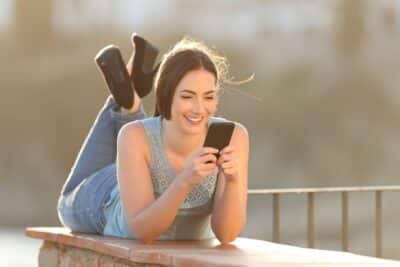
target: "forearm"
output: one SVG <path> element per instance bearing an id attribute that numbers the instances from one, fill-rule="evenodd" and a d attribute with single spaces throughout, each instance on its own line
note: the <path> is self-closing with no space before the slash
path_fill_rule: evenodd
<path id="1" fill-rule="evenodd" d="M 138 239 L 146 243 L 150 242 L 165 232 L 172 223 L 178 211 L 181 204 L 184 200 L 186 195 L 190 188 L 190 187 L 181 181 L 178 176 L 160 197 L 149 206 L 136 215 L 130 222 L 130 226 Z"/>
<path id="2" fill-rule="evenodd" d="M 211 224 L 212 224 L 212 228 L 217 238 L 223 243 L 228 243 L 234 240 L 240 233 L 246 221 L 246 199 L 247 189 L 237 183 L 232 183 L 230 182 L 225 185 L 224 191 L 220 199 L 216 200 L 214 205 Z"/>

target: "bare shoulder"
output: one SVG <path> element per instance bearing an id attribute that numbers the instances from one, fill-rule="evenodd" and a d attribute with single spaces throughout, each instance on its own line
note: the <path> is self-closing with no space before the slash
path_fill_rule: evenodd
<path id="1" fill-rule="evenodd" d="M 245 126 L 242 124 L 238 122 L 234 122 L 235 126 L 232 138 L 237 139 L 237 141 L 247 141 L 249 139 L 249 135 L 247 130 Z"/>
<path id="2" fill-rule="evenodd" d="M 138 138 L 142 137 L 146 137 L 145 132 L 143 125 L 143 124 L 138 121 L 132 121 L 134 122 L 125 123 L 127 124 L 123 125 L 118 134 L 118 138 L 123 138 L 132 137 L 134 136 Z"/>
<path id="3" fill-rule="evenodd" d="M 142 153 L 143 153 L 147 161 L 149 159 L 150 151 L 146 133 L 143 124 L 138 121 L 134 121 L 126 124 L 119 130 L 117 141 L 117 145 L 119 150 L 123 148 L 136 148 L 131 150 Z"/>

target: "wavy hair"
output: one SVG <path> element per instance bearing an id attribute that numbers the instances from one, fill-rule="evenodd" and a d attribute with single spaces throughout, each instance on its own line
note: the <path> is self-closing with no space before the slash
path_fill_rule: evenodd
<path id="1" fill-rule="evenodd" d="M 173 48 L 163 56 L 160 67 L 155 77 L 154 84 L 156 100 L 154 116 L 160 116 L 170 121 L 171 113 L 171 107 L 173 98 L 178 84 L 185 75 L 190 71 L 203 69 L 213 74 L 216 82 L 216 88 L 219 89 L 221 81 L 227 80 L 228 66 L 226 58 L 220 55 L 214 50 L 209 48 L 203 43 L 184 36 L 182 40 L 175 44 Z"/>

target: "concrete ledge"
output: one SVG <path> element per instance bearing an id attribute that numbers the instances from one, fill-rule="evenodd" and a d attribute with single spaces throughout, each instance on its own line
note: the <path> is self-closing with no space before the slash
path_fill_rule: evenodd
<path id="1" fill-rule="evenodd" d="M 162 266 L 166 265 L 153 264 L 141 263 L 135 263 L 135 264 L 128 260 L 120 258 L 100 254 L 90 250 L 80 248 L 76 248 L 71 246 L 66 246 L 61 244 L 48 241 L 44 241 L 39 254 L 39 266 L 44 267 L 64 266 L 85 267 L 91 266 L 114 267 L 124 267 L 135 266 L 139 267 Z"/>
<path id="2" fill-rule="evenodd" d="M 230 244 L 223 246 L 215 239 L 203 241 L 156 241 L 149 245 L 145 245 L 133 240 L 123 239 L 78 233 L 71 233 L 67 228 L 54 227 L 50 228 L 26 228 L 26 235 L 33 238 L 44 240 L 39 255 L 39 267 L 66 266 L 175 266 L 179 267 L 188 266 L 230 266 L 234 267 L 243 266 L 361 266 L 369 265 L 378 266 L 400 266 L 400 262 L 392 261 L 357 255 L 350 253 L 302 248 L 246 238 L 239 238 Z"/>

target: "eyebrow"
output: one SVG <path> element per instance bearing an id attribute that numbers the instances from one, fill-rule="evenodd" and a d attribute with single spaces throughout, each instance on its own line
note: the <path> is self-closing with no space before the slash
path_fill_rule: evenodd
<path id="1" fill-rule="evenodd" d="M 181 91 L 180 89 L 180 93 L 188 93 L 196 95 L 195 94 L 197 93 L 191 90 L 186 89 L 182 89 Z M 205 95 L 212 93 L 215 93 L 215 90 L 211 90 L 206 92 L 203 94 Z"/>

